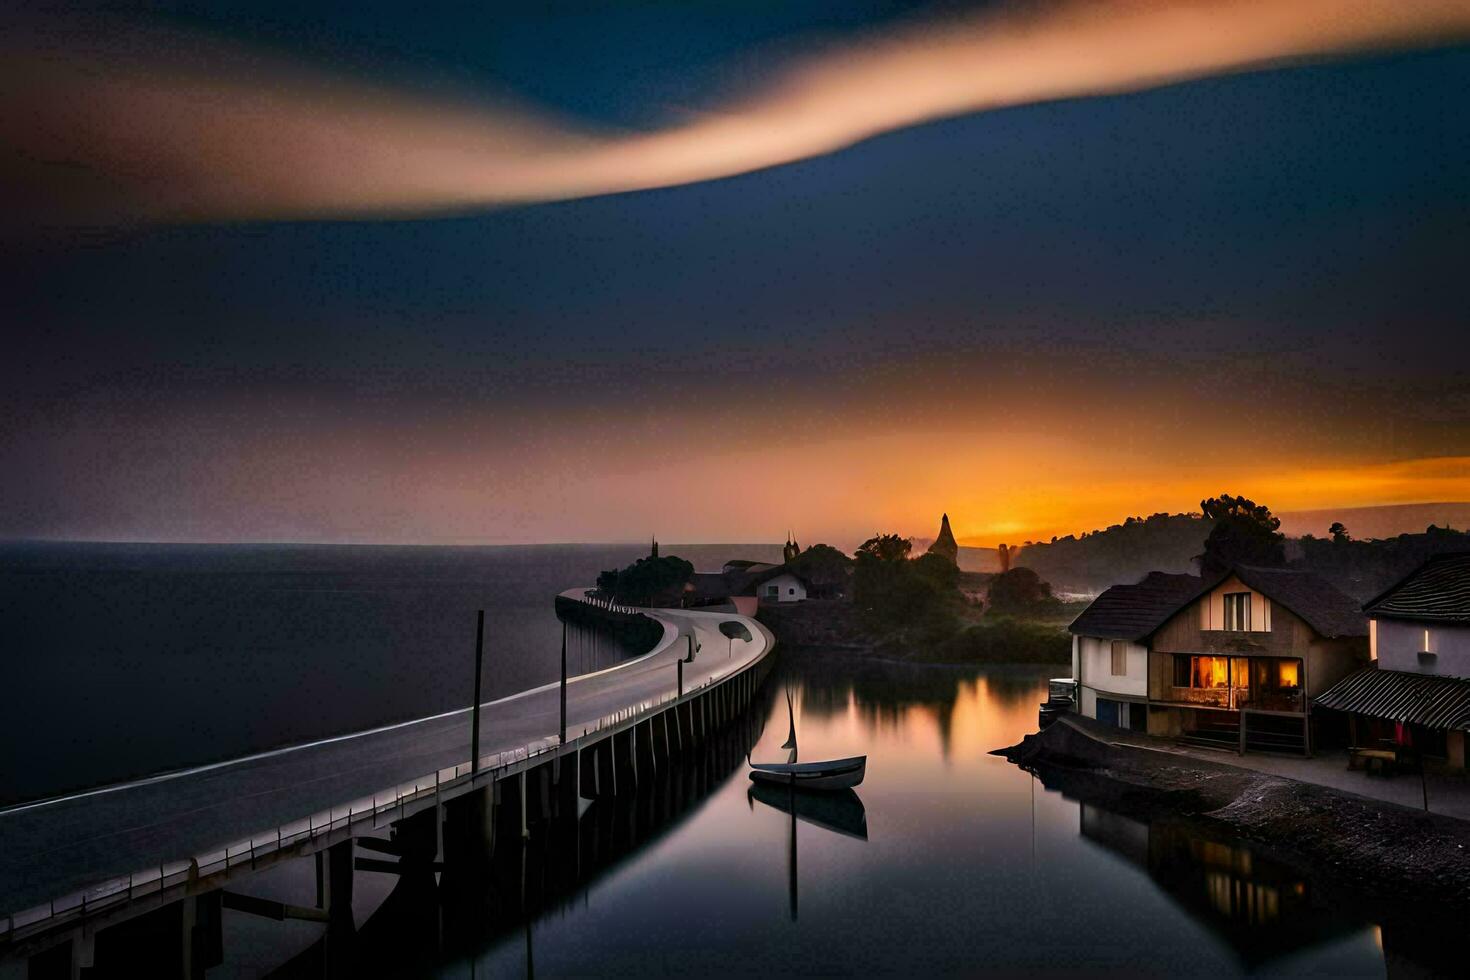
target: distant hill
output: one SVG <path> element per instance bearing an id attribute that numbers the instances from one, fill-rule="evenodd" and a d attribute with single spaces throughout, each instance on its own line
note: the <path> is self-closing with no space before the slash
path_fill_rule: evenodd
<path id="1" fill-rule="evenodd" d="M 1470 551 L 1470 533 L 1430 526 L 1425 532 L 1371 540 L 1334 541 L 1329 538 L 1303 538 L 1288 543 L 1288 557 L 1292 566 L 1309 569 L 1325 577 L 1344 592 L 1363 602 L 1376 596 L 1433 555 L 1451 552 Z"/>
<path id="2" fill-rule="evenodd" d="M 1442 528 L 1470 529 L 1470 502 L 1444 502 L 1440 503 L 1408 504 L 1286 512 L 1278 514 L 1282 521 L 1281 531 L 1289 537 L 1299 537 L 1310 534 L 1319 537 L 1328 537 L 1328 529 L 1334 521 L 1345 524 L 1353 538 L 1359 539 L 1396 537 L 1401 534 L 1419 534 L 1432 524 Z"/>
<path id="3" fill-rule="evenodd" d="M 1447 529 L 1446 525 L 1470 526 L 1470 503 L 1400 505 L 1284 513 L 1279 515 L 1288 538 L 1287 556 L 1292 566 L 1317 571 L 1355 598 L 1368 599 L 1434 553 L 1470 549 L 1470 535 Z M 1196 514 L 1156 514 L 1146 518 L 1132 518 L 1109 528 L 1022 546 L 1013 564 L 1031 568 L 1061 593 L 1096 593 L 1116 583 L 1136 582 L 1149 572 L 1197 573 L 1193 557 L 1200 554 L 1213 523 Z M 969 571 L 999 572 L 996 550 L 961 546 L 959 557 L 960 568 Z M 1354 540 L 1337 545 L 1325 536 L 1327 529 L 1335 520 L 1344 523 Z"/>
<path id="4" fill-rule="evenodd" d="M 1022 546 L 1013 564 L 1032 568 L 1058 592 L 1095 593 L 1113 584 L 1137 581 L 1151 571 L 1185 573 L 1197 571 L 1192 558 L 1200 553 L 1214 523 L 1198 515 L 1158 513 L 1147 518 L 1130 517 L 1124 522 L 1105 529 Z"/>

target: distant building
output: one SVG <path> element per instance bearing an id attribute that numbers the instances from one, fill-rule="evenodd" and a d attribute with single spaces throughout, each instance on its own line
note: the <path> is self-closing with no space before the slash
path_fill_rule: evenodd
<path id="1" fill-rule="evenodd" d="M 798 602 L 807 599 L 815 592 L 821 593 L 825 587 L 811 581 L 807 575 L 793 571 L 784 564 L 775 564 L 737 559 L 726 562 L 720 573 L 695 573 L 685 587 L 683 605 L 693 607 L 725 604 L 744 597 L 770 602 Z"/>
<path id="2" fill-rule="evenodd" d="M 935 541 L 931 544 L 926 553 L 939 555 L 954 564 L 958 565 L 958 546 L 951 530 L 947 515 L 945 512 L 941 519 L 941 525 Z"/>
<path id="3" fill-rule="evenodd" d="M 1403 747 L 1458 768 L 1465 768 L 1467 733 L 1470 729 L 1470 553 L 1434 556 L 1362 608 L 1369 618 L 1372 664 L 1318 696 L 1317 705 L 1347 713 L 1354 746 L 1393 745 Z"/>
<path id="4" fill-rule="evenodd" d="M 776 574 L 761 579 L 755 583 L 756 596 L 762 601 L 773 602 L 797 602 L 805 600 L 808 596 L 808 585 L 804 577 L 783 569 Z"/>
<path id="5" fill-rule="evenodd" d="M 1244 751 L 1251 749 L 1311 753 L 1311 696 L 1324 691 L 1368 660 L 1367 622 L 1354 601 L 1312 572 L 1238 565 L 1226 574 L 1209 578 L 1153 573 L 1135 585 L 1116 586 L 1104 592 L 1071 624 L 1079 712 L 1121 727 Z"/>

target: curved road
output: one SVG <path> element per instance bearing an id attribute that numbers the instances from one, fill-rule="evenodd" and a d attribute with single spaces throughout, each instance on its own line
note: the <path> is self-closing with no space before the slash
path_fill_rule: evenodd
<path id="1" fill-rule="evenodd" d="M 0 918 L 116 876 L 201 854 L 323 810 L 469 760 L 469 707 L 446 714 L 109 787 L 0 811 Z M 610 714 L 675 692 L 677 661 L 686 655 L 690 635 L 702 649 L 685 669 L 685 690 L 736 672 L 764 657 L 775 643 L 769 631 L 749 617 L 726 613 L 657 609 L 643 610 L 663 623 L 664 635 L 651 653 L 608 669 L 570 679 L 568 686 L 568 739 L 576 737 Z M 557 735 L 560 685 L 555 683 L 482 705 L 481 748 L 484 755 L 518 749 Z M 753 639 L 731 641 L 719 631 L 719 623 L 732 620 L 745 624 Z M 578 599 L 584 589 L 562 594 Z"/>

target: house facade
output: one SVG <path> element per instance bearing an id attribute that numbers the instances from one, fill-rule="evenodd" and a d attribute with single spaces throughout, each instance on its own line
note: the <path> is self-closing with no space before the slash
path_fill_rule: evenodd
<path id="1" fill-rule="evenodd" d="M 1363 607 L 1370 624 L 1371 665 L 1322 693 L 1317 704 L 1347 715 L 1353 746 L 1360 748 L 1394 746 L 1462 770 L 1466 767 L 1470 725 L 1470 554 L 1446 554 L 1431 558 Z"/>
<path id="2" fill-rule="evenodd" d="M 1120 727 L 1234 749 L 1311 753 L 1311 698 L 1368 662 L 1367 623 L 1354 601 L 1322 579 L 1307 572 L 1239 566 L 1211 579 L 1154 573 L 1132 586 L 1116 586 L 1102 594 L 1072 625 L 1079 712 Z"/>
<path id="3" fill-rule="evenodd" d="M 1238 749 L 1311 753 L 1312 739 L 1311 698 L 1366 664 L 1369 654 L 1367 622 L 1354 601 L 1320 577 L 1310 572 L 1238 566 L 1168 618 L 1151 642 L 1149 672 L 1150 732 Z"/>

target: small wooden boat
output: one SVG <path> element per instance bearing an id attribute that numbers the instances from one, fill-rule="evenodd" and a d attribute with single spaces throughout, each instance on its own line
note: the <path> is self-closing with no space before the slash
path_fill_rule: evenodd
<path id="1" fill-rule="evenodd" d="M 837 760 L 800 763 L 751 763 L 750 777 L 753 781 L 783 785 L 794 785 L 797 789 L 812 790 L 837 790 L 854 788 L 862 782 L 865 774 L 866 755 Z"/>
<path id="2" fill-rule="evenodd" d="M 750 777 L 753 781 L 793 787 L 799 789 L 825 791 L 850 789 L 860 784 L 865 776 L 866 756 L 819 762 L 797 763 L 798 749 L 792 698 L 788 690 L 787 697 L 790 726 L 788 738 L 782 747 L 790 750 L 787 763 L 751 763 Z"/>

